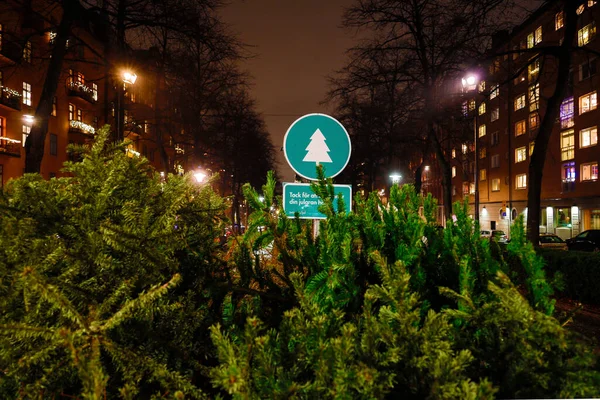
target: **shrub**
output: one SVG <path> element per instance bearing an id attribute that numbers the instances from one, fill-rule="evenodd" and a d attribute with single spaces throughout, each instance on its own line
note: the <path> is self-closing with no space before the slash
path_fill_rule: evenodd
<path id="1" fill-rule="evenodd" d="M 114 398 L 147 398 L 157 393 L 183 391 L 193 398 L 203 397 L 201 391 L 193 384 L 201 373 L 201 363 L 211 352 L 206 333 L 220 311 L 218 288 L 209 284 L 223 264 L 216 262 L 216 239 L 220 232 L 219 217 L 224 208 L 223 201 L 207 187 L 197 190 L 187 177 L 170 176 L 164 183 L 144 158 L 127 158 L 123 145 L 110 145 L 107 140 L 109 132 L 107 126 L 98 133 L 98 140 L 89 148 L 80 147 L 74 149 L 82 154 L 82 161 L 64 165 L 69 177 L 46 180 L 34 173 L 8 183 L 0 199 L 0 327 L 0 398 L 52 398 L 59 395 L 82 396 L 89 399 Z M 210 300 L 218 303 L 211 312 Z"/>
<path id="2" fill-rule="evenodd" d="M 278 262 L 255 260 L 252 271 L 273 270 L 290 271 L 288 287 L 292 287 L 294 302 L 281 319 L 257 318 L 257 309 L 238 309 L 239 321 L 246 314 L 247 321 L 243 326 L 212 327 L 212 336 L 218 350 L 220 365 L 212 370 L 213 382 L 235 398 L 395 398 L 399 397 L 420 398 L 566 397 L 599 395 L 600 376 L 593 357 L 551 315 L 553 311 L 552 290 L 545 278 L 542 261 L 525 241 L 522 221 L 518 221 L 508 253 L 521 268 L 514 285 L 507 275 L 512 272 L 505 260 L 492 258 L 488 242 L 478 236 L 479 229 L 467 215 L 465 203 L 455 205 L 457 222 L 440 233 L 433 218 L 436 204 L 431 197 L 418 197 L 410 185 L 392 187 L 389 204 L 385 207 L 374 193 L 366 200 L 357 197 L 355 211 L 346 213 L 340 199 L 333 198 L 332 188 L 322 180 L 311 187 L 325 200 L 321 210 L 329 217 L 320 223 L 320 233 L 313 244 L 309 239 L 310 226 L 285 216 L 282 210 L 276 215 L 260 204 L 251 219 L 275 228 L 269 232 L 280 254 Z M 288 239 L 305 237 L 301 245 L 288 246 Z M 255 193 L 248 191 L 250 203 L 256 204 Z"/>
<path id="3" fill-rule="evenodd" d="M 600 280 L 600 254 L 575 251 L 558 251 L 539 249 L 538 251 L 545 261 L 547 270 L 551 276 L 560 278 L 562 282 L 562 294 L 572 299 L 584 302 L 600 305 L 600 292 L 597 285 Z"/>

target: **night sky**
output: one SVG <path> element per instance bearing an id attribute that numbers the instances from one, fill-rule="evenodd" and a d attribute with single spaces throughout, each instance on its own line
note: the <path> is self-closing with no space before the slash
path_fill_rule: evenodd
<path id="1" fill-rule="evenodd" d="M 333 111 L 319 104 L 324 98 L 328 88 L 327 77 L 346 63 L 345 51 L 356 44 L 358 40 L 354 33 L 340 28 L 344 9 L 353 4 L 356 0 L 231 0 L 231 4 L 224 9 L 222 13 L 225 22 L 241 41 L 250 46 L 255 58 L 243 62 L 242 69 L 247 70 L 253 78 L 252 96 L 258 101 L 258 109 L 263 115 L 278 155 L 278 171 L 283 182 L 293 181 L 294 174 L 280 151 L 287 128 L 301 115 L 317 112 L 329 113 Z M 536 0 L 517 0 L 515 24 L 524 14 L 537 8 L 540 2 Z"/>
<path id="2" fill-rule="evenodd" d="M 302 115 L 315 112 L 331 112 L 326 107 L 318 104 L 324 99 L 328 87 L 326 77 L 335 70 L 341 68 L 346 62 L 345 50 L 355 44 L 356 39 L 351 32 L 340 29 L 343 8 L 352 4 L 354 0 L 236 0 L 223 11 L 224 20 L 245 44 L 254 46 L 249 50 L 257 56 L 244 62 L 243 66 L 253 77 L 252 95 L 258 102 L 258 110 L 263 114 L 273 141 L 278 153 L 278 171 L 283 182 L 293 181 L 294 175 L 280 150 L 283 143 L 283 137 L 289 125 Z"/>

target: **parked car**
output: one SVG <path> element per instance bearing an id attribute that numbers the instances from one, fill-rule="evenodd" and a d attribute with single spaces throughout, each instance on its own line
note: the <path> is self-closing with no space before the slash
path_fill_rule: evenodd
<path id="1" fill-rule="evenodd" d="M 500 230 L 492 230 L 491 232 L 490 239 L 499 243 L 503 243 L 504 244 L 508 242 L 508 238 L 504 231 Z"/>
<path id="2" fill-rule="evenodd" d="M 586 251 L 600 252 L 600 230 L 596 229 L 597 230 L 587 230 L 579 234 L 573 238 L 565 240 L 569 250 Z"/>
<path id="3" fill-rule="evenodd" d="M 490 238 L 491 236 L 491 231 L 487 230 L 481 230 L 480 235 L 483 238 Z"/>
<path id="4" fill-rule="evenodd" d="M 558 236 L 554 234 L 540 234 L 539 239 L 539 247 L 546 249 L 568 250 L 567 243 L 563 239 Z"/>

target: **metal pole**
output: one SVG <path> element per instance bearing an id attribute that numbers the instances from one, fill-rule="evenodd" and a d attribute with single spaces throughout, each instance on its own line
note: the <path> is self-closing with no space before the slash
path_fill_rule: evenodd
<path id="1" fill-rule="evenodd" d="M 475 221 L 479 222 L 479 175 L 479 168 L 478 139 L 477 121 L 478 115 L 477 92 L 477 88 L 476 86 L 475 95 L 475 105 L 474 128 L 474 155 L 475 159 L 474 174 L 474 205 L 475 211 L 474 215 L 475 217 Z"/>
<path id="2" fill-rule="evenodd" d="M 123 141 L 124 135 L 124 93 L 123 82 L 119 80 L 117 84 L 117 108 L 116 112 L 117 122 L 116 121 L 117 129 L 116 136 L 117 142 Z"/>

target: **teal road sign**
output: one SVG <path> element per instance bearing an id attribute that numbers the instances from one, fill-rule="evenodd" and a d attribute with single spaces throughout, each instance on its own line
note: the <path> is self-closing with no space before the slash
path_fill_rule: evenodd
<path id="1" fill-rule="evenodd" d="M 291 218 L 295 217 L 295 212 L 299 213 L 299 217 L 303 219 L 324 219 L 327 217 L 324 214 L 318 211 L 318 207 L 323 204 L 322 199 L 310 189 L 310 184 L 292 183 L 284 183 L 283 188 L 283 196 L 284 210 L 287 216 Z M 333 185 L 336 198 L 340 192 L 343 197 L 347 211 L 351 210 L 352 192 L 351 185 Z M 337 202 L 334 202 L 334 207 L 337 207 Z"/>
<path id="2" fill-rule="evenodd" d="M 308 114 L 294 121 L 284 136 L 284 154 L 291 167 L 298 175 L 310 180 L 316 180 L 316 166 L 322 164 L 326 177 L 335 177 L 345 168 L 349 161 L 351 152 L 351 145 L 348 133 L 341 123 L 331 116 L 323 114 Z"/>

